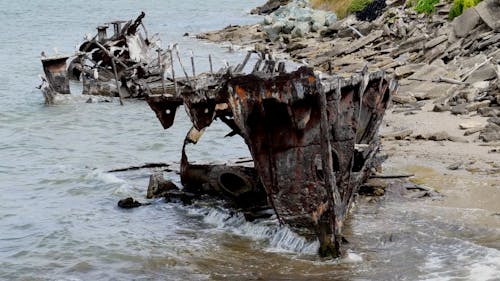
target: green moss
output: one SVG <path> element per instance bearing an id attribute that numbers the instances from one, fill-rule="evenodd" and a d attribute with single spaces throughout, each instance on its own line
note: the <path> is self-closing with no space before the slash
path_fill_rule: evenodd
<path id="1" fill-rule="evenodd" d="M 439 3 L 439 0 L 417 0 L 415 7 L 415 10 L 420 13 L 432 14 L 435 10 L 435 4 Z"/>
<path id="2" fill-rule="evenodd" d="M 350 4 L 347 10 L 348 14 L 353 13 L 359 11 L 361 11 L 373 1 L 374 0 L 353 0 Z"/>
<path id="3" fill-rule="evenodd" d="M 449 17 L 450 20 L 462 14 L 465 10 L 478 4 L 478 3 L 482 1 L 483 0 L 454 0 L 452 7 L 450 8 Z"/>

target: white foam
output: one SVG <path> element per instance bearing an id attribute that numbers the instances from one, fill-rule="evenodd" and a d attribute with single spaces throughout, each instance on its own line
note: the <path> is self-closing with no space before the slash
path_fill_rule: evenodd
<path id="1" fill-rule="evenodd" d="M 211 208 L 204 217 L 205 222 L 213 225 L 218 229 L 228 230 L 236 234 L 256 240 L 265 240 L 268 244 L 267 251 L 274 252 L 281 252 L 303 254 L 316 254 L 319 246 L 319 241 L 309 241 L 295 233 L 285 226 L 279 226 L 277 220 L 257 220 L 253 222 L 247 222 L 241 213 L 234 213 L 232 214 L 225 210 Z"/>

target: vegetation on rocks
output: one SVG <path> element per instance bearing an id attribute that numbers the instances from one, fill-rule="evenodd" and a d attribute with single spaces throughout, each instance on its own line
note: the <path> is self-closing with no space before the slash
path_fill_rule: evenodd
<path id="1" fill-rule="evenodd" d="M 373 0 L 352 0 L 348 8 L 348 14 L 356 12 L 361 11 L 367 7 Z"/>
<path id="2" fill-rule="evenodd" d="M 314 0 L 310 0 L 311 4 L 313 8 L 327 10 L 335 12 L 338 18 L 340 19 L 344 18 L 349 14 L 348 10 L 353 0 Z M 355 1 L 364 1 L 362 0 L 354 0 Z"/>
<path id="3" fill-rule="evenodd" d="M 452 7 L 450 8 L 449 17 L 450 20 L 462 14 L 465 10 L 478 4 L 478 3 L 482 1 L 483 0 L 454 0 Z"/>
<path id="4" fill-rule="evenodd" d="M 415 5 L 415 10 L 420 13 L 432 14 L 435 10 L 435 4 L 439 3 L 439 0 L 417 0 L 416 4 Z"/>

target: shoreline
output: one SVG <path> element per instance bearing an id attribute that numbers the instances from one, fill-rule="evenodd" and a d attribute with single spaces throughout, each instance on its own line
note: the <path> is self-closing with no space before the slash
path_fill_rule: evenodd
<path id="1" fill-rule="evenodd" d="M 301 37 L 275 41 L 268 40 L 262 24 L 247 26 L 232 25 L 220 30 L 198 34 L 195 38 L 218 43 L 228 42 L 241 48 L 262 51 L 270 51 L 277 57 L 301 63 L 306 63 L 322 71 L 328 71 L 329 66 L 341 75 L 348 75 L 360 69 L 367 61 L 372 62 L 367 66 L 384 69 L 396 77 L 400 75 L 400 91 L 393 101 L 393 105 L 387 110 L 381 127 L 382 143 L 381 153 L 390 156 L 383 164 L 383 171 L 416 174 L 410 181 L 428 186 L 438 191 L 444 196 L 438 200 L 427 200 L 422 204 L 436 208 L 446 208 L 446 217 L 459 219 L 465 216 L 472 216 L 468 223 L 479 226 L 487 226 L 500 230 L 500 151 L 500 140 L 485 142 L 481 141 L 478 136 L 483 133 L 477 127 L 486 128 L 491 117 L 481 115 L 480 108 L 490 107 L 496 110 L 497 106 L 489 103 L 478 104 L 473 100 L 465 104 L 478 107 L 461 114 L 450 113 L 449 109 L 438 113 L 436 107 L 445 105 L 453 94 L 471 89 L 472 82 L 467 86 L 450 83 L 428 82 L 434 69 L 441 77 L 450 75 L 449 67 L 439 59 L 426 62 L 399 64 L 389 60 L 382 62 L 371 59 L 370 49 L 360 48 L 347 55 L 334 55 L 342 51 L 336 50 L 335 39 L 314 32 Z M 384 25 L 380 18 L 371 23 L 355 21 L 351 16 L 334 24 L 338 34 L 345 32 L 345 25 L 353 25 L 367 35 L 359 39 L 350 37 L 351 42 L 357 42 L 373 34 L 382 35 L 376 27 Z M 406 79 L 419 72 L 411 69 L 412 66 L 419 67 L 427 77 L 414 80 Z M 317 53 L 319 49 L 332 57 L 333 67 Z M 421 87 L 431 87 L 424 93 L 414 93 Z M 500 58 L 498 49 L 492 52 L 492 58 Z M 474 133 L 464 136 L 465 131 L 476 128 Z M 444 38 L 441 34 L 435 37 L 444 42 Z M 433 46 L 424 56 L 434 51 Z M 432 91 L 443 92 L 447 94 L 436 94 Z M 403 49 L 408 48 L 402 40 Z M 480 57 L 481 53 L 470 57 Z M 496 74 L 500 76 L 500 66 Z M 499 76 L 492 81 L 500 81 Z M 434 41 L 427 37 L 426 42 Z M 393 49 L 388 51 L 400 53 Z"/>

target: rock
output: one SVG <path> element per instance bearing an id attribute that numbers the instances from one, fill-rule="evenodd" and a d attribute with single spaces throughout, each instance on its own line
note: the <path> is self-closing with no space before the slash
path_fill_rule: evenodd
<path id="1" fill-rule="evenodd" d="M 265 25 L 269 25 L 273 23 L 273 17 L 272 17 L 268 15 L 267 14 L 264 18 L 263 23 Z"/>
<path id="2" fill-rule="evenodd" d="M 296 42 L 288 45 L 286 49 L 287 52 L 290 52 L 301 49 L 306 48 L 308 45 L 301 42 Z"/>
<path id="3" fill-rule="evenodd" d="M 484 127 L 480 126 L 478 127 L 476 127 L 468 129 L 464 132 L 464 136 L 468 136 L 476 133 L 481 131 Z"/>
<path id="4" fill-rule="evenodd" d="M 328 13 L 325 18 L 325 26 L 330 26 L 336 22 L 337 21 L 337 17 L 336 14 L 332 13 Z"/>
<path id="5" fill-rule="evenodd" d="M 489 142 L 496 141 L 500 140 L 500 126 L 497 125 L 492 123 L 488 123 L 484 129 L 481 132 L 479 136 L 479 139 L 483 140 L 485 142 Z"/>
<path id="6" fill-rule="evenodd" d="M 490 86 L 490 82 L 488 81 L 477 81 L 479 82 L 475 82 L 471 85 L 475 88 L 481 91 L 487 90 Z"/>
<path id="7" fill-rule="evenodd" d="M 392 101 L 396 103 L 403 104 L 409 104 L 414 103 L 417 101 L 416 98 L 410 95 L 405 95 L 400 94 L 392 96 Z"/>
<path id="8" fill-rule="evenodd" d="M 473 128 L 479 127 L 483 125 L 481 122 L 475 121 L 467 121 L 458 125 L 461 130 L 467 130 Z"/>
<path id="9" fill-rule="evenodd" d="M 382 179 L 372 178 L 370 179 L 369 179 L 359 188 L 358 192 L 360 195 L 375 196 L 381 196 L 385 194 L 385 189 L 387 188 L 388 184 L 385 180 Z"/>
<path id="10" fill-rule="evenodd" d="M 470 112 L 475 111 L 481 108 L 489 107 L 491 102 L 492 101 L 486 100 L 485 100 L 478 102 L 474 102 L 466 105 L 466 109 Z"/>
<path id="11" fill-rule="evenodd" d="M 325 26 L 326 22 L 326 18 L 327 12 L 325 11 L 320 10 L 316 10 L 312 13 L 311 20 L 311 24 L 316 24 L 321 27 Z"/>
<path id="12" fill-rule="evenodd" d="M 413 130 L 408 129 L 404 130 L 395 132 L 387 133 L 382 135 L 382 138 L 387 139 L 393 139 L 400 140 L 404 139 L 409 136 L 413 133 Z"/>
<path id="13" fill-rule="evenodd" d="M 268 36 L 271 41 L 276 41 L 279 37 L 280 34 L 282 30 L 285 25 L 284 22 L 280 21 L 278 21 L 270 25 L 264 27 L 264 31 Z"/>
<path id="14" fill-rule="evenodd" d="M 466 80 L 466 82 L 470 83 L 474 83 L 479 81 L 483 81 L 495 79 L 497 76 L 496 68 L 493 64 L 489 63 L 488 63 L 473 72 Z"/>
<path id="15" fill-rule="evenodd" d="M 467 143 L 470 142 L 466 139 L 461 137 L 455 136 L 449 136 L 448 139 L 449 141 L 461 143 Z"/>
<path id="16" fill-rule="evenodd" d="M 439 112 L 450 111 L 451 109 L 452 108 L 448 105 L 444 104 L 438 104 L 434 105 L 433 111 L 435 112 Z"/>
<path id="17" fill-rule="evenodd" d="M 293 38 L 302 37 L 310 31 L 310 24 L 307 22 L 297 22 L 295 25 L 295 26 L 291 33 L 292 37 Z"/>
<path id="18" fill-rule="evenodd" d="M 448 166 L 447 169 L 452 170 L 458 170 L 463 164 L 463 162 L 458 162 L 454 163 Z"/>
<path id="19" fill-rule="evenodd" d="M 498 0 L 486 0 L 479 3 L 474 9 L 483 21 L 494 31 L 499 32 L 500 30 L 500 4 Z M 472 9 L 467 9 L 470 10 Z"/>
<path id="20" fill-rule="evenodd" d="M 414 93 L 413 94 L 413 95 L 416 99 L 418 101 L 424 100 L 428 100 L 431 99 L 431 95 L 429 93 L 425 92 L 416 92 Z"/>
<path id="21" fill-rule="evenodd" d="M 424 47 L 427 49 L 433 48 L 434 47 L 438 45 L 447 40 L 448 36 L 446 35 L 441 35 L 431 40 L 426 43 L 425 43 Z"/>
<path id="22" fill-rule="evenodd" d="M 452 106 L 451 109 L 450 108 L 452 114 L 459 115 L 459 114 L 464 115 L 468 114 L 468 110 L 466 108 L 466 104 L 457 104 L 459 105 Z"/>
<path id="23" fill-rule="evenodd" d="M 425 64 L 408 64 L 396 68 L 394 72 L 395 76 L 398 78 L 403 78 L 407 77 L 412 74 L 416 72 L 419 68 L 423 66 Z"/>
<path id="24" fill-rule="evenodd" d="M 424 136 L 425 139 L 429 140 L 438 141 L 442 141 L 449 140 L 450 136 L 447 132 L 443 131 L 439 131 L 441 132 L 432 133 L 425 135 Z"/>
<path id="25" fill-rule="evenodd" d="M 488 118 L 487 121 L 487 122 L 492 123 L 498 126 L 500 126 L 500 117 L 490 117 L 492 118 Z"/>
<path id="26" fill-rule="evenodd" d="M 162 173 L 155 173 L 150 176 L 146 198 L 150 199 L 153 198 L 164 197 L 166 192 L 172 190 L 177 190 L 178 188 L 174 183 L 168 180 L 165 180 Z"/>
<path id="27" fill-rule="evenodd" d="M 289 0 L 270 0 L 265 3 L 265 4 L 254 9 L 249 13 L 254 14 L 269 14 L 278 9 L 280 6 L 285 5 L 289 2 L 291 1 Z"/>
<path id="28" fill-rule="evenodd" d="M 477 110 L 480 115 L 484 117 L 499 117 L 500 115 L 500 108 L 490 107 L 483 107 L 485 108 L 480 108 Z"/>
<path id="29" fill-rule="evenodd" d="M 466 37 L 481 21 L 481 19 L 478 13 L 475 9 L 467 9 L 459 16 L 454 19 L 451 24 L 452 28 L 453 31 L 455 36 L 460 38 L 462 37 Z"/>
<path id="30" fill-rule="evenodd" d="M 135 200 L 131 197 L 129 197 L 118 201 L 118 207 L 126 209 L 129 209 L 139 207 L 147 204 L 143 204 Z"/>

